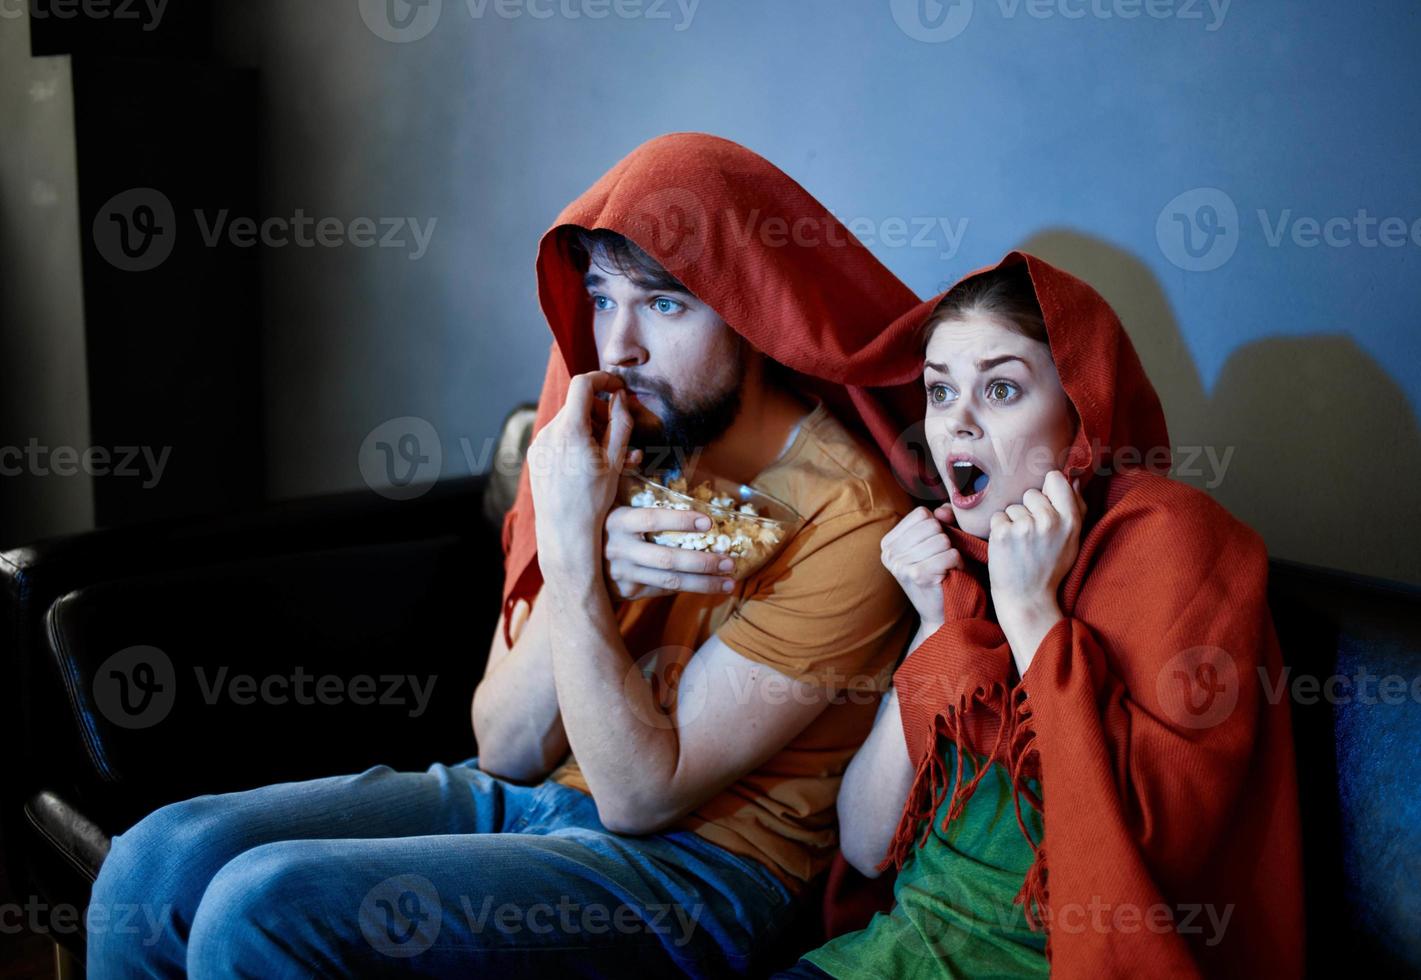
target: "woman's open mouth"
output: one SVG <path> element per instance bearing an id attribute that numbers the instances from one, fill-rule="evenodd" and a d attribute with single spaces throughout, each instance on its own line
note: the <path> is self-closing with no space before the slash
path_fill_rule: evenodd
<path id="1" fill-rule="evenodd" d="M 953 457 L 949 462 L 948 471 L 951 494 L 951 502 L 954 507 L 966 510 L 974 507 L 983 500 L 991 476 L 974 460 L 969 457 Z"/>

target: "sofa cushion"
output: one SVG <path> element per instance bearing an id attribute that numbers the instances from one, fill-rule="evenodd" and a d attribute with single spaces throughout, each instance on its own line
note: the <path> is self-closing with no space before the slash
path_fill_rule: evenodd
<path id="1" fill-rule="evenodd" d="M 1421 737 L 1421 588 L 1274 560 L 1270 571 L 1270 601 L 1289 673 L 1287 687 L 1274 693 L 1291 698 L 1304 838 L 1304 859 L 1310 974 L 1321 977 L 1360 970 L 1367 975 L 1421 975 L 1421 821 L 1421 805 L 1411 781 Z"/>

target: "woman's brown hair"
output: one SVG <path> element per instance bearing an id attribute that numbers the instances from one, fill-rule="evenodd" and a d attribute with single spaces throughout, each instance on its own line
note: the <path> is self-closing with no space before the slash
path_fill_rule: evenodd
<path id="1" fill-rule="evenodd" d="M 1025 263 L 1019 263 L 972 277 L 951 289 L 936 306 L 922 327 L 920 348 L 924 351 L 937 327 L 948 321 L 964 319 L 974 314 L 983 314 L 997 318 L 1010 329 L 1030 339 L 1049 344 L 1048 335 L 1042 312 Z"/>

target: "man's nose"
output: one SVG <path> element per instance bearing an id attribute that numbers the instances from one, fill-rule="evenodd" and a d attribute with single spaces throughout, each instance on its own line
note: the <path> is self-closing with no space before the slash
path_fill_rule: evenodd
<path id="1" fill-rule="evenodd" d="M 639 339 L 640 328 L 634 311 L 624 305 L 616 310 L 601 344 L 600 356 L 604 367 L 632 367 L 644 364 L 647 359 L 647 352 Z"/>

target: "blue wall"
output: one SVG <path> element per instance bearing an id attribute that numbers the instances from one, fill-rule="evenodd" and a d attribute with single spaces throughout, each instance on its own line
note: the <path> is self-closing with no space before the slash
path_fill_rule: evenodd
<path id="1" fill-rule="evenodd" d="M 549 339 L 533 299 L 535 241 L 560 208 L 638 142 L 669 130 L 706 130 L 740 141 L 774 160 L 846 220 L 855 219 L 875 253 L 922 295 L 1023 244 L 1091 280 L 1118 308 L 1163 396 L 1176 445 L 1210 447 L 1227 465 L 1184 474 L 1261 530 L 1276 555 L 1421 582 L 1416 484 L 1421 480 L 1421 333 L 1416 312 L 1421 296 L 1421 163 L 1418 159 L 1421 19 L 1413 5 L 1139 0 L 884 0 L 834 4 L 813 0 L 602 1 L 566 0 L 438 0 L 417 10 L 404 34 L 382 19 L 386 0 L 231 1 L 222 29 L 231 56 L 262 69 L 268 119 L 269 212 L 437 218 L 430 250 L 419 259 L 386 249 L 270 250 L 266 257 L 274 493 L 281 496 L 362 484 L 360 444 L 376 426 L 404 415 L 427 419 L 441 438 L 445 474 L 469 471 L 459 440 L 469 440 L 475 461 L 508 405 L 535 396 Z M 1403 222 L 1399 247 L 1361 245 L 1396 226 L 1355 228 L 1358 211 Z M 1332 220 L 1332 242 L 1306 247 L 1308 223 Z"/>

